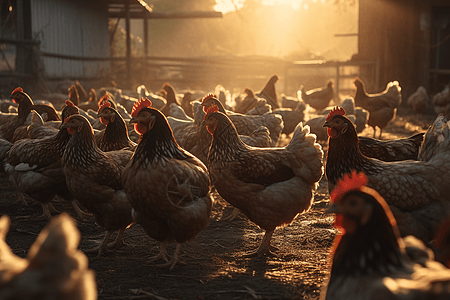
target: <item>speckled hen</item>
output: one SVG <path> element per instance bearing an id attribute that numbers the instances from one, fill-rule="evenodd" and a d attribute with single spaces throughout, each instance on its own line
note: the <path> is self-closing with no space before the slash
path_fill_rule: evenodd
<path id="1" fill-rule="evenodd" d="M 358 146 L 359 142 L 354 125 L 345 116 L 345 111 L 341 108 L 332 109 L 323 126 L 327 128 L 329 137 L 328 142 L 328 152 L 326 162 L 326 173 L 330 193 L 332 192 L 338 180 L 346 174 L 350 174 L 352 170 L 365 173 L 369 180 L 368 186 L 376 190 L 386 201 L 389 205 L 396 218 L 402 235 L 413 235 L 425 241 L 429 241 L 433 238 L 434 232 L 448 214 L 450 202 L 448 196 L 450 192 L 450 128 L 443 116 L 438 116 L 432 126 L 428 129 L 418 155 L 418 161 L 409 160 L 394 162 L 386 162 L 364 156 Z"/>
<path id="2" fill-rule="evenodd" d="M 201 161 L 180 147 L 176 142 L 165 116 L 158 110 L 150 107 L 151 103 L 148 99 L 143 99 L 134 105 L 130 123 L 134 123 L 136 131 L 142 135 L 133 157 L 123 173 L 122 182 L 129 200 L 133 207 L 133 215 L 136 222 L 142 226 L 149 236 L 159 241 L 161 245 L 159 254 L 151 260 L 164 259 L 167 263 L 159 266 L 174 268 L 180 259 L 181 244 L 193 239 L 208 224 L 211 211 L 212 202 L 207 169 Z M 169 262 L 167 258 L 166 244 L 173 241 L 177 242 L 177 246 L 174 254 Z"/>
<path id="3" fill-rule="evenodd" d="M 258 250 L 248 254 L 261 256 L 270 252 L 270 243 L 272 235 L 277 227 L 290 224 L 298 214 L 308 210 L 312 204 L 314 192 L 323 173 L 322 159 L 323 153 L 320 145 L 315 142 L 315 136 L 309 133 L 309 128 L 298 124 L 294 131 L 292 139 L 286 147 L 278 148 L 254 148 L 246 145 L 239 137 L 235 127 L 228 117 L 213 106 L 205 117 L 204 124 L 213 137 L 208 157 L 208 165 L 211 181 L 220 195 L 232 205 L 238 208 L 253 222 L 266 231 Z"/>
<path id="4" fill-rule="evenodd" d="M 103 152 L 96 146 L 92 127 L 85 117 L 78 115 L 74 115 L 65 119 L 62 125 L 72 136 L 66 147 L 62 160 L 63 171 L 66 178 L 66 182 L 70 192 L 89 212 L 93 214 L 97 223 L 107 231 L 105 238 L 98 248 L 91 249 L 100 255 L 107 250 L 107 243 L 112 233 L 118 230 L 119 232 L 115 241 L 110 247 L 123 245 L 123 234 L 125 229 L 133 223 L 131 212 L 131 206 L 128 201 L 121 182 L 121 175 L 124 168 L 132 156 L 133 152 L 126 150 Z"/>

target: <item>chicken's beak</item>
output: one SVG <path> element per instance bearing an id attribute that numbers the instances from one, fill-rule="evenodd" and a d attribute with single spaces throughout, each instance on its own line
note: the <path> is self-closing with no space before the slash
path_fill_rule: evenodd
<path id="1" fill-rule="evenodd" d="M 342 212 L 340 206 L 334 203 L 332 203 L 325 211 L 326 214 L 330 214 L 334 213 L 337 214 Z"/>
<path id="2" fill-rule="evenodd" d="M 325 124 L 324 122 L 323 127 L 327 127 L 330 128 L 331 127 L 331 123 L 329 121 L 325 121 Z"/>
<path id="3" fill-rule="evenodd" d="M 129 121 L 130 124 L 138 123 L 138 120 L 135 118 L 131 118 Z"/>

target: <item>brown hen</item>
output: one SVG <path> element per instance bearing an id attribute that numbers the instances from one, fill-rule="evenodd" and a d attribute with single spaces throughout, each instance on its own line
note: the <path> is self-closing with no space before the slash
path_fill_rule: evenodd
<path id="1" fill-rule="evenodd" d="M 328 143 L 328 150 L 326 162 L 326 173 L 330 194 L 338 181 L 345 174 L 350 174 L 352 170 L 365 173 L 369 180 L 368 186 L 378 191 L 390 206 L 397 220 L 402 235 L 413 235 L 427 242 L 431 240 L 437 227 L 447 215 L 450 202 L 448 196 L 450 192 L 450 128 L 443 116 L 438 116 L 425 135 L 424 140 L 420 149 L 417 161 L 409 160 L 394 162 L 384 162 L 377 159 L 373 159 L 363 155 L 359 147 L 359 140 L 354 126 L 345 115 L 345 111 L 341 108 L 332 109 L 323 127 L 327 127 L 329 136 Z"/>
<path id="2" fill-rule="evenodd" d="M 72 136 L 69 141 L 62 157 L 62 168 L 66 179 L 66 183 L 70 192 L 89 212 L 93 214 L 97 223 L 107 231 L 105 238 L 99 247 L 89 251 L 97 251 L 99 256 L 107 250 L 107 243 L 112 233 L 118 230 L 119 232 L 115 241 L 110 247 L 123 245 L 123 234 L 125 229 L 133 223 L 131 212 L 131 206 L 128 201 L 121 182 L 121 174 L 134 152 L 126 150 L 103 152 L 96 145 L 92 127 L 86 118 L 80 115 L 72 115 L 64 120 L 62 127 Z"/>
<path id="3" fill-rule="evenodd" d="M 142 137 L 132 159 L 124 171 L 122 177 L 122 182 L 129 200 L 133 207 L 133 216 L 136 222 L 142 226 L 149 236 L 161 242 L 160 253 L 150 261 L 162 258 L 168 263 L 163 265 L 173 269 L 180 259 L 181 244 L 193 239 L 208 224 L 212 205 L 212 200 L 209 189 L 209 179 L 207 169 L 201 161 L 180 147 L 174 139 L 169 125 L 164 115 L 158 110 L 151 107 L 151 102 L 147 99 L 143 99 L 135 105 L 130 122 L 135 124 L 136 131 L 140 133 Z M 166 247 L 168 243 L 173 241 L 177 243 L 175 253 L 169 262 L 167 258 Z"/>
<path id="4" fill-rule="evenodd" d="M 61 119 L 54 107 L 50 105 L 44 104 L 34 104 L 32 100 L 28 94 L 24 93 L 22 88 L 19 87 L 12 91 L 10 98 L 11 97 L 15 103 L 19 104 L 25 101 L 28 106 L 29 106 L 31 102 L 31 109 L 36 111 L 37 112 L 41 115 L 46 114 L 47 116 L 47 121 L 60 121 Z"/>
<path id="5" fill-rule="evenodd" d="M 268 113 L 263 115 L 245 115 L 236 113 L 228 114 L 222 104 L 215 96 L 211 94 L 211 96 L 205 97 L 202 100 L 202 105 L 205 111 L 214 105 L 218 107 L 219 111 L 226 114 L 230 119 L 233 123 L 237 130 L 239 134 L 248 136 L 257 129 L 261 126 L 266 126 L 270 133 L 270 137 L 272 141 L 272 146 L 276 146 L 279 138 L 284 127 L 283 121 L 281 116 L 272 113 Z"/>
<path id="6" fill-rule="evenodd" d="M 402 239 L 397 228 L 396 221 L 386 202 L 378 192 L 366 186 L 368 178 L 363 174 L 353 173 L 350 179 L 347 174 L 338 184 L 331 196 L 332 205 L 328 209 L 328 213 L 337 213 L 336 226 L 343 231 L 336 237 L 332 262 L 331 274 L 328 285 L 325 299 L 341 300 L 398 299 L 450 299 L 450 270 L 430 257 L 430 251 L 419 241 L 412 236 Z"/>
<path id="7" fill-rule="evenodd" d="M 77 249 L 80 238 L 80 234 L 72 219 L 65 213 L 53 219 L 41 232 L 31 247 L 26 258 L 21 258 L 15 255 L 5 241 L 5 237 L 8 231 L 10 223 L 9 217 L 5 215 L 0 218 L 0 300 L 30 299 L 51 300 L 57 299 L 78 300 L 97 300 L 97 291 L 94 271 L 88 268 L 88 261 L 84 253 Z"/>
<path id="8" fill-rule="evenodd" d="M 301 98 L 304 102 L 308 104 L 317 111 L 319 112 L 326 108 L 331 100 L 333 99 L 334 95 L 333 82 L 329 81 L 326 88 L 318 88 L 307 91 L 306 92 L 303 86 L 301 88 Z"/>
<path id="9" fill-rule="evenodd" d="M 308 210 L 312 204 L 313 194 L 323 173 L 322 158 L 323 153 L 319 144 L 315 143 L 315 137 L 309 133 L 309 128 L 297 125 L 290 143 L 284 148 L 255 148 L 248 146 L 240 139 L 236 129 L 231 120 L 216 107 L 212 107 L 205 117 L 204 124 L 213 137 L 208 157 L 208 168 L 212 183 L 220 195 L 232 205 L 238 208 L 253 222 L 266 231 L 259 248 L 251 254 L 261 256 L 270 252 L 270 243 L 272 235 L 277 227 L 290 224 L 298 214 Z"/>
<path id="10" fill-rule="evenodd" d="M 375 139 L 377 126 L 380 130 L 379 138 L 381 139 L 383 127 L 386 127 L 389 122 L 395 118 L 397 109 L 401 102 L 402 101 L 401 88 L 398 82 L 394 81 L 387 84 L 386 88 L 383 92 L 376 94 L 368 94 L 365 89 L 365 85 L 361 79 L 356 78 L 354 82 L 356 89 L 356 93 L 354 98 L 356 107 L 357 105 L 369 111 L 368 125 L 373 127 L 374 132 L 373 136 Z"/>

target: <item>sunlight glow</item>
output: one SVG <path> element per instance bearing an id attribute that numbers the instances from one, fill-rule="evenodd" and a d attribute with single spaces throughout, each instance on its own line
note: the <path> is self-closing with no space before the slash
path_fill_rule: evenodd
<path id="1" fill-rule="evenodd" d="M 217 11 L 221 12 L 224 14 L 229 12 L 233 12 L 242 8 L 245 1 L 246 0 L 216 0 L 216 4 L 217 3 L 214 7 L 214 10 Z"/>

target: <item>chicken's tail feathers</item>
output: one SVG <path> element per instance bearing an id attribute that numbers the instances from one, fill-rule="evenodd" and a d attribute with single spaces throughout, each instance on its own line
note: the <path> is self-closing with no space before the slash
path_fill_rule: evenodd
<path id="1" fill-rule="evenodd" d="M 307 182 L 316 183 L 321 179 L 324 170 L 322 162 L 323 156 L 322 146 L 316 142 L 316 135 L 310 132 L 310 127 L 307 125 L 303 126 L 303 122 L 299 122 L 295 128 L 290 143 L 286 147 L 286 149 L 295 154 L 298 160 L 302 162 L 300 168 L 295 171 L 296 175 L 303 177 Z"/>
<path id="2" fill-rule="evenodd" d="M 423 161 L 428 161 L 432 158 L 441 153 L 450 153 L 450 125 L 445 117 L 441 113 L 435 120 L 433 124 L 428 129 L 424 136 L 422 145 L 419 150 L 418 160 Z"/>

